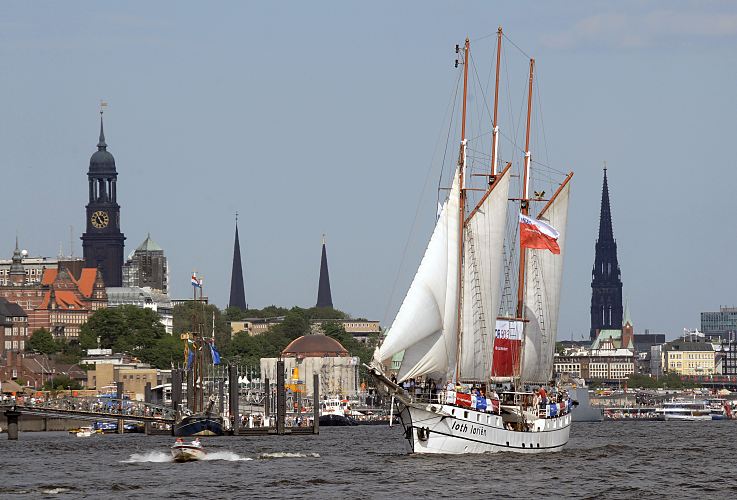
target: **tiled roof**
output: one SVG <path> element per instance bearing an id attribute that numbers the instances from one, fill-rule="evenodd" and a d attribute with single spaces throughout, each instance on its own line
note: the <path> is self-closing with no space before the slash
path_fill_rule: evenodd
<path id="1" fill-rule="evenodd" d="M 76 280 L 72 277 L 80 292 L 84 297 L 89 298 L 91 297 L 93 292 L 98 270 L 95 268 L 83 268 L 80 276 L 79 280 Z"/>
<path id="2" fill-rule="evenodd" d="M 77 310 L 86 308 L 84 304 L 79 300 L 73 291 L 65 290 L 54 291 L 55 303 L 59 309 L 75 309 Z M 46 292 L 43 301 L 40 306 L 40 308 L 48 308 L 50 300 L 51 292 Z"/>
<path id="3" fill-rule="evenodd" d="M 50 285 L 54 283 L 58 274 L 58 269 L 54 268 L 46 268 L 43 273 L 41 283 L 43 285 Z"/>

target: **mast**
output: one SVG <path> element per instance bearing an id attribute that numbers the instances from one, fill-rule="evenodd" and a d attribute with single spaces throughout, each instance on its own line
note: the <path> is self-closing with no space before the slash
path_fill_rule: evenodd
<path id="1" fill-rule="evenodd" d="M 465 214 L 465 190 L 464 185 L 466 154 L 466 123 L 467 101 L 468 79 L 468 66 L 470 50 L 470 41 L 468 36 L 465 41 L 464 58 L 464 79 L 463 96 L 461 142 L 459 161 L 459 177 L 460 192 L 459 215 L 459 250 L 458 257 L 459 261 L 458 270 L 458 281 L 459 285 L 456 299 L 457 309 L 457 335 L 455 381 L 460 380 L 461 348 L 461 331 L 462 299 L 463 257 L 463 237 Z"/>
<path id="2" fill-rule="evenodd" d="M 526 129 L 525 150 L 522 195 L 521 204 L 521 211 L 523 215 L 529 215 L 529 172 L 531 156 L 529 147 L 530 137 L 530 131 L 534 69 L 534 65 L 535 61 L 531 57 L 530 61 L 527 116 Z M 520 246 L 519 273 L 517 307 L 517 318 L 523 318 L 523 304 L 526 255 L 525 249 Z"/>
<path id="3" fill-rule="evenodd" d="M 497 49 L 496 72 L 496 77 L 494 103 L 492 141 L 491 164 L 491 173 L 490 182 L 493 182 L 496 175 L 497 165 L 498 143 L 498 123 L 497 119 L 498 115 L 498 102 L 499 90 L 500 68 L 500 62 L 502 38 L 502 27 L 499 26 L 497 34 Z"/>

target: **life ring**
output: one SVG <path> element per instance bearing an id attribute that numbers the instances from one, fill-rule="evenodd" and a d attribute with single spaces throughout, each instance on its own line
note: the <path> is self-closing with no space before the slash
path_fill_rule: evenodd
<path id="1" fill-rule="evenodd" d="M 425 427 L 418 427 L 417 430 L 417 436 L 420 441 L 427 441 L 429 436 L 430 432 L 429 428 Z"/>

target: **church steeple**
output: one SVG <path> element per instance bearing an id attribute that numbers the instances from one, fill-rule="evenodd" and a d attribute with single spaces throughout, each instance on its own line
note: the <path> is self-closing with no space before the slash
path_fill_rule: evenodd
<path id="1" fill-rule="evenodd" d="M 18 238 L 16 235 L 15 248 L 13 253 L 11 265 L 9 271 L 9 281 L 11 285 L 23 285 L 26 279 L 26 275 L 24 267 L 22 263 L 23 255 L 19 247 Z"/>
<path id="2" fill-rule="evenodd" d="M 104 131 L 103 120 L 103 113 L 101 109 L 100 114 L 100 130 L 99 141 L 97 145 L 98 149 L 98 151 L 106 150 L 107 146 L 106 142 L 105 141 Z"/>
<path id="3" fill-rule="evenodd" d="M 105 286 L 112 287 L 122 286 L 122 274 L 125 237 L 120 230 L 120 207 L 117 201 L 117 173 L 114 156 L 107 150 L 102 113 L 102 108 L 100 114 L 100 132 L 96 151 L 91 155 L 88 172 L 88 203 L 86 207 L 86 230 L 82 237 L 85 266 L 98 268 L 101 270 Z M 101 103 L 101 108 L 106 104 Z"/>
<path id="4" fill-rule="evenodd" d="M 591 327 L 590 334 L 591 340 L 595 339 L 599 331 L 603 329 L 621 329 L 623 316 L 622 295 L 622 284 L 617 255 L 617 244 L 613 234 L 613 228 L 606 165 L 604 171 L 600 217 L 599 234 L 595 248 L 595 260 L 592 272 Z"/>
<path id="5" fill-rule="evenodd" d="M 321 263 L 320 270 L 318 292 L 316 307 L 321 308 L 332 308 L 333 304 L 331 294 L 327 257 L 326 250 L 325 236 L 323 233 L 322 246 Z"/>
<path id="6" fill-rule="evenodd" d="M 236 212 L 235 238 L 234 245 L 232 268 L 230 292 L 229 307 L 234 307 L 243 310 L 247 309 L 243 276 L 241 254 L 239 240 L 239 236 L 237 223 L 238 219 L 238 215 Z"/>

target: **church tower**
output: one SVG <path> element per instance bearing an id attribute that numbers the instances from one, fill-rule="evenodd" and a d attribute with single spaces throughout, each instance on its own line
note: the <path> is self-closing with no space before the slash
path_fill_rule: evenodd
<path id="1" fill-rule="evenodd" d="M 613 230 L 608 188 L 607 171 L 605 166 L 602 193 L 599 233 L 595 248 L 595 260 L 592 272 L 591 325 L 590 336 L 593 341 L 596 337 L 599 331 L 603 329 L 622 329 L 623 310 L 622 295 L 622 284 L 617 256 L 617 245 L 613 235 Z"/>
<path id="2" fill-rule="evenodd" d="M 247 305 L 245 297 L 245 292 L 243 276 L 241 255 L 237 222 L 237 213 L 236 218 L 235 236 L 231 278 L 230 297 L 228 306 L 237 308 L 243 310 L 247 310 Z"/>
<path id="3" fill-rule="evenodd" d="M 86 267 L 96 267 L 101 270 L 105 287 L 122 287 L 122 271 L 124 256 L 124 243 L 125 237 L 120 230 L 120 207 L 117 202 L 117 173 L 113 156 L 107 149 L 104 133 L 102 115 L 101 110 L 99 141 L 97 145 L 98 150 L 91 156 L 88 174 L 89 190 L 89 201 L 86 207 L 86 231 L 82 236 L 83 254 Z"/>
<path id="4" fill-rule="evenodd" d="M 321 262 L 319 278 L 318 294 L 316 307 L 321 308 L 332 308 L 333 304 L 331 294 L 327 257 L 326 250 L 325 237 L 323 234 L 322 247 Z"/>

